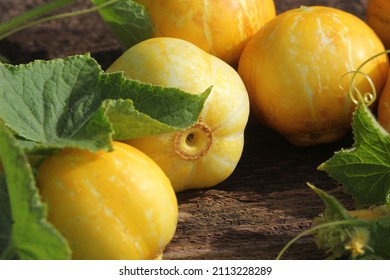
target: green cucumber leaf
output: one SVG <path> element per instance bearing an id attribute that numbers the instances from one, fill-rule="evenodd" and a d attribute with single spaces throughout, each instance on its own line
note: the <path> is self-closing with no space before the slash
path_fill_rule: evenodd
<path id="1" fill-rule="evenodd" d="M 49 61 L 37 61 L 24 65 L 15 66 L 4 64 L 0 66 L 0 117 L 11 130 L 21 138 L 21 144 L 30 149 L 42 147 L 54 148 L 71 147 L 78 147 L 92 150 L 107 149 L 110 145 L 112 129 L 108 121 L 93 121 L 95 115 L 101 105 L 101 93 L 98 87 L 99 77 L 102 70 L 95 60 L 86 55 L 78 55 L 62 59 L 56 59 Z M 104 117 L 105 113 L 101 112 L 100 120 Z M 81 142 L 80 136 L 84 136 Z M 88 135 L 84 135 L 87 130 Z"/>
<path id="2" fill-rule="evenodd" d="M 380 125 L 377 121 L 374 116 L 363 102 L 359 102 L 356 111 L 354 112 L 352 125 L 354 137 L 354 143 L 352 148 L 348 149 L 343 149 L 335 153 L 332 158 L 320 165 L 317 169 L 325 171 L 333 178 L 343 184 L 346 192 L 350 194 L 355 198 L 357 207 L 360 208 L 365 206 L 378 205 L 390 202 L 389 196 L 390 194 L 390 136 Z"/>
<path id="3" fill-rule="evenodd" d="M 127 139 L 151 135 L 180 130 L 191 126 L 196 122 L 205 102 L 211 91 L 212 87 L 210 87 L 200 94 L 188 94 L 176 88 L 167 88 L 124 78 L 122 71 L 101 75 L 101 82 L 99 86 L 104 93 L 102 98 L 106 100 L 122 100 L 116 106 L 114 102 L 105 103 L 106 109 L 109 110 L 108 117 L 113 125 L 115 132 L 114 139 Z M 130 107 L 123 106 L 126 102 Z M 129 100 L 124 103 L 123 100 Z"/>
<path id="4" fill-rule="evenodd" d="M 347 211 L 336 198 L 313 186 L 309 186 L 322 198 L 326 206 L 324 213 L 322 216 L 315 219 L 313 229 L 317 228 L 314 235 L 318 248 L 322 249 L 328 254 L 331 259 L 341 258 L 360 259 L 390 259 L 390 240 L 389 236 L 390 224 L 390 205 L 386 204 L 368 209 L 357 210 L 360 212 Z"/>
<path id="5" fill-rule="evenodd" d="M 114 125 L 115 132 L 114 137 L 116 139 L 127 139 L 169 132 L 172 131 L 177 131 L 174 128 L 158 121 L 145 114 L 141 113 L 140 111 L 136 110 L 133 104 L 133 101 L 129 99 L 123 100 L 122 99 L 118 100 L 109 99 L 103 102 L 103 107 L 105 108 L 107 116 Z"/>
<path id="6" fill-rule="evenodd" d="M 153 36 L 153 28 L 151 20 L 143 6 L 131 0 L 122 0 L 99 9 L 99 12 L 101 16 L 116 37 L 123 50 L 126 50 L 137 43 L 138 43 Z M 111 1 L 110 0 L 90 0 L 96 7 Z"/>
<path id="7" fill-rule="evenodd" d="M 46 207 L 41 201 L 35 182 L 32 170 L 27 157 L 23 151 L 16 143 L 14 137 L 1 121 L 0 124 L 0 158 L 3 165 L 5 177 L 1 176 L 0 186 L 1 194 L 0 198 L 1 206 L 0 220 L 1 224 L 0 247 L 0 255 L 2 258 L 39 259 L 69 259 L 71 254 L 68 244 L 61 234 L 46 220 Z"/>
<path id="8" fill-rule="evenodd" d="M 56 59 L 49 61 L 37 61 L 24 65 L 14 66 L 5 64 L 0 66 L 0 117 L 14 133 L 21 146 L 32 153 L 40 153 L 45 151 L 67 147 L 75 147 L 87 149 L 94 151 L 102 149 L 111 150 L 111 141 L 114 130 L 116 139 L 126 139 L 179 130 L 193 125 L 196 121 L 210 92 L 211 88 L 200 94 L 189 94 L 175 88 L 166 88 L 124 78 L 122 73 L 104 73 L 96 61 L 87 55 L 77 55 L 61 59 Z M 103 101 L 113 100 L 108 103 L 102 107 Z M 124 108 L 125 103 L 131 107 Z"/>

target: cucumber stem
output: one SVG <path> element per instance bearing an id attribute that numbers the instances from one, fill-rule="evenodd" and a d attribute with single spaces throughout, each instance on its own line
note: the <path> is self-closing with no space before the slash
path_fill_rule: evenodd
<path id="1" fill-rule="evenodd" d="M 45 4 L 43 4 L 37 7 L 23 13 L 17 16 L 13 17 L 9 20 L 5 22 L 0 24 L 0 34 L 1 34 L 12 29 L 17 27 L 17 26 L 35 18 L 37 18 L 43 15 L 70 4 L 76 0 L 56 0 Z"/>
<path id="2" fill-rule="evenodd" d="M 12 27 L 12 25 L 11 24 L 12 29 L 10 31 L 9 23 L 7 28 L 3 28 L 5 32 L 0 32 L 0 40 L 1 40 L 17 32 L 22 30 L 48 21 L 60 19 L 68 17 L 76 16 L 85 14 L 98 11 L 100 9 L 113 4 L 121 0 L 112 0 L 102 4 L 94 7 L 76 11 L 63 13 L 57 15 L 49 16 L 43 18 L 20 24 L 18 26 Z M 61 1 L 64 2 L 64 0 Z"/>

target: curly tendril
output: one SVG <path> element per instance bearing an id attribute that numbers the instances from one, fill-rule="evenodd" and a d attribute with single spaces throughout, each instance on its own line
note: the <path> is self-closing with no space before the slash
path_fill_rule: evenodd
<path id="1" fill-rule="evenodd" d="M 348 75 L 353 74 L 353 76 L 351 81 L 349 85 L 348 93 L 350 98 L 354 104 L 358 104 L 359 100 L 361 99 L 368 106 L 375 102 L 377 95 L 376 89 L 374 83 L 369 75 L 363 72 L 359 71 L 355 70 L 357 71 L 351 71 L 346 73 L 340 78 L 340 82 L 339 85 L 342 90 L 344 90 L 343 86 L 341 85 L 341 81 L 344 77 Z M 355 83 L 355 79 L 358 74 L 363 75 L 365 79 L 369 82 L 372 92 L 366 92 L 362 93 L 354 84 Z"/>
<path id="2" fill-rule="evenodd" d="M 390 53 L 390 50 L 386 50 L 371 57 L 365 61 L 354 71 L 350 71 L 344 74 L 340 79 L 339 87 L 344 90 L 343 86 L 341 85 L 341 81 L 345 76 L 353 74 L 352 78 L 349 84 L 349 90 L 348 88 L 349 95 L 353 103 L 358 104 L 359 100 L 361 100 L 368 106 L 375 102 L 377 96 L 377 92 L 373 81 L 370 76 L 362 71 L 361 70 L 366 64 L 378 57 L 386 54 Z M 362 93 L 355 84 L 355 80 L 358 75 L 363 75 L 365 79 L 369 82 L 372 92 L 368 92 Z"/>

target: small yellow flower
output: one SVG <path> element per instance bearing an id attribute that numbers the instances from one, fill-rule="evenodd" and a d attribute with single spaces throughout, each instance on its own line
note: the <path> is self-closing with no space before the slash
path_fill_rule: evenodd
<path id="1" fill-rule="evenodd" d="M 369 239 L 369 234 L 368 230 L 361 228 L 359 229 L 355 229 L 354 233 L 350 234 L 350 239 L 348 243 L 346 244 L 345 249 L 351 251 L 351 254 L 353 258 L 355 258 L 364 254 L 365 254 L 365 248 L 369 248 L 367 244 L 367 243 Z"/>
<path id="2" fill-rule="evenodd" d="M 356 257 L 364 254 L 365 253 L 364 246 L 365 248 L 365 244 L 360 241 L 356 240 L 351 240 L 345 247 L 346 250 L 350 250 L 353 257 Z"/>

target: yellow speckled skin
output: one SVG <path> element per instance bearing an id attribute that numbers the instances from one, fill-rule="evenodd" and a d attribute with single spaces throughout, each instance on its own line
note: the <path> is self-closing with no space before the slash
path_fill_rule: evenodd
<path id="1" fill-rule="evenodd" d="M 159 257 L 172 238 L 176 229 L 178 214 L 178 207 L 176 197 L 169 180 L 158 165 L 140 151 L 124 143 L 113 142 L 114 152 L 101 151 L 96 153 L 75 149 L 65 149 L 53 155 L 43 162 L 38 171 L 37 180 L 39 189 L 44 201 L 48 204 L 48 218 L 60 231 L 67 239 L 72 250 L 72 259 L 154 259 Z"/>
<path id="2" fill-rule="evenodd" d="M 379 100 L 378 109 L 378 120 L 381 125 L 390 133 L 390 69 L 389 71 L 388 78 Z"/>
<path id="3" fill-rule="evenodd" d="M 200 115 L 199 124 L 207 130 L 206 132 L 196 127 L 185 132 L 193 134 L 194 138 L 190 145 L 177 141 L 179 133 L 170 133 L 125 141 L 136 147 L 148 155 L 159 164 L 168 176 L 176 192 L 193 188 L 211 187 L 225 180 L 234 170 L 241 156 L 244 143 L 244 130 L 249 116 L 249 101 L 247 92 L 243 83 L 237 72 L 225 62 L 203 51 L 191 43 L 180 39 L 159 37 L 147 40 L 131 48 L 109 67 L 108 72 L 123 71 L 126 77 L 168 87 L 176 87 L 193 94 L 203 93 L 208 87 L 213 86 L 212 92 L 208 98 Z M 182 149 L 197 158 L 190 158 L 179 154 Z M 200 150 L 207 145 L 205 153 Z"/>
<path id="4" fill-rule="evenodd" d="M 351 115 L 355 107 L 348 94 L 349 85 L 352 75 L 348 75 L 341 80 L 342 76 L 348 72 L 355 70 L 366 60 L 384 50 L 383 44 L 368 25 L 358 18 L 348 13 L 329 7 L 314 6 L 294 9 L 279 15 L 272 20 L 247 43 L 239 62 L 238 71 L 246 86 L 249 94 L 253 111 L 261 122 L 279 132 L 295 145 L 310 145 L 335 141 L 344 136 L 346 132 L 350 130 Z M 381 91 L 386 79 L 389 64 L 387 56 L 383 55 L 368 63 L 361 70 L 369 75 L 376 87 L 377 93 Z M 369 85 L 362 75 L 357 75 L 355 84 L 361 92 L 372 91 Z"/>
<path id="5" fill-rule="evenodd" d="M 155 28 L 154 37 L 174 37 L 184 39 L 193 43 L 207 52 L 212 54 L 233 65 L 237 63 L 242 50 L 249 38 L 263 26 L 268 21 L 275 16 L 275 6 L 273 0 L 194 0 L 190 1 L 186 0 L 138 0 L 136 1 L 145 6 L 148 13 L 151 17 Z"/>
<path id="6" fill-rule="evenodd" d="M 367 22 L 378 35 L 381 39 L 387 49 L 390 49 L 390 0 L 369 0 L 367 5 L 366 16 Z"/>

